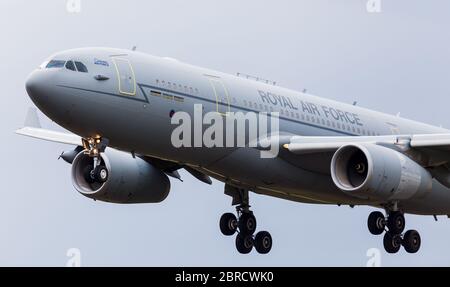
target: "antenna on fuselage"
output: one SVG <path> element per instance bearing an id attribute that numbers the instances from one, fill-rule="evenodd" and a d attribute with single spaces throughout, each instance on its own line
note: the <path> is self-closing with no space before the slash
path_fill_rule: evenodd
<path id="1" fill-rule="evenodd" d="M 257 82 L 261 82 L 275 86 L 277 85 L 277 82 L 275 81 L 268 80 L 263 78 L 250 75 L 238 72 L 236 75 L 238 77 L 244 78 L 257 81 Z"/>
<path id="2" fill-rule="evenodd" d="M 357 106 L 358 102 L 356 101 L 354 101 L 353 104 L 353 106 Z"/>
<path id="3" fill-rule="evenodd" d="M 132 51 L 136 51 L 137 47 L 138 46 L 133 46 L 132 49 Z"/>

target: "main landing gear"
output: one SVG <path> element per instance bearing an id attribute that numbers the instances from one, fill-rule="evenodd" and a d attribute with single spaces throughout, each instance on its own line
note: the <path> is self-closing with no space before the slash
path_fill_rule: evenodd
<path id="1" fill-rule="evenodd" d="M 83 146 L 87 155 L 93 159 L 93 163 L 87 166 L 84 171 L 84 176 L 86 181 L 91 184 L 98 183 L 102 184 L 106 182 L 109 176 L 109 172 L 101 156 L 101 153 L 104 152 L 108 144 L 108 140 L 101 138 L 89 138 L 87 139 L 83 139 Z"/>
<path id="2" fill-rule="evenodd" d="M 237 251 L 242 254 L 247 254 L 251 252 L 254 247 L 259 254 L 266 254 L 270 252 L 272 247 L 272 238 L 269 232 L 265 231 L 261 231 L 255 234 L 257 226 L 257 220 L 250 208 L 248 200 L 248 191 L 235 189 L 235 193 L 231 194 L 227 193 L 227 188 L 229 192 L 231 187 L 226 187 L 226 193 L 233 196 L 233 203 L 239 202 L 239 204 L 236 208 L 237 212 L 237 216 L 232 213 L 223 214 L 220 220 L 220 229 L 223 235 L 228 236 L 232 236 L 237 233 L 235 242 Z"/>
<path id="3" fill-rule="evenodd" d="M 416 253 L 419 251 L 421 244 L 421 238 L 419 233 L 415 230 L 410 230 L 403 233 L 405 229 L 405 218 L 403 212 L 396 210 L 397 211 L 388 210 L 386 218 L 383 213 L 377 211 L 370 214 L 368 218 L 368 227 L 370 232 L 374 235 L 380 235 L 385 232 L 383 243 L 386 252 L 393 254 L 398 252 L 403 245 L 406 252 L 411 253 Z"/>

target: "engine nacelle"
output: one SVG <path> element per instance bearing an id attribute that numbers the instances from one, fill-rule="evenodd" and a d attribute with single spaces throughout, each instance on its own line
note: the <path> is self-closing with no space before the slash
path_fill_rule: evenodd
<path id="1" fill-rule="evenodd" d="M 72 181 L 75 189 L 83 195 L 90 198 L 97 200 L 114 203 L 128 204 L 137 203 L 157 203 L 161 202 L 168 196 L 170 189 L 170 182 L 167 176 L 161 171 L 139 157 L 133 158 L 130 154 L 112 149 L 107 149 L 101 156 L 102 162 L 108 170 L 108 179 L 103 183 L 96 182 L 92 183 L 86 179 L 86 172 L 93 163 L 93 159 L 81 151 L 75 158 L 72 165 Z"/>
<path id="2" fill-rule="evenodd" d="M 338 188 L 348 194 L 363 199 L 377 200 L 382 202 L 408 199 L 414 197 L 419 197 L 430 191 L 432 186 L 432 178 L 429 172 L 414 161 L 403 154 L 389 148 L 373 144 L 351 144 L 342 147 L 336 152 L 332 160 L 331 167 L 331 173 L 333 181 Z"/>

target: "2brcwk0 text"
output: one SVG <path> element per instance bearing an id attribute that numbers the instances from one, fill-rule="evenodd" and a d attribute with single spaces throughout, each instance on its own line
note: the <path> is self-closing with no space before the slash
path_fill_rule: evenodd
<path id="1" fill-rule="evenodd" d="M 183 271 L 181 273 L 177 273 L 175 277 L 175 281 L 180 283 L 184 282 L 189 283 L 200 283 L 203 285 L 207 285 L 209 281 L 226 282 L 271 282 L 274 280 L 274 276 L 273 272 L 220 272 L 216 274 L 211 273 L 191 273 Z"/>

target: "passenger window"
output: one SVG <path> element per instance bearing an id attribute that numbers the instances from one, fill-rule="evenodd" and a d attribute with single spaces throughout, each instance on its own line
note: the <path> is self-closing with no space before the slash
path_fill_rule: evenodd
<path id="1" fill-rule="evenodd" d="M 67 61 L 61 60 L 51 60 L 46 66 L 46 68 L 60 68 L 64 67 L 64 66 L 66 62 Z"/>
<path id="2" fill-rule="evenodd" d="M 65 66 L 67 69 L 72 71 L 76 71 L 75 65 L 74 65 L 73 61 L 68 61 Z"/>
<path id="3" fill-rule="evenodd" d="M 87 68 L 83 63 L 76 61 L 75 63 L 76 67 L 79 72 L 88 73 L 88 69 Z"/>

